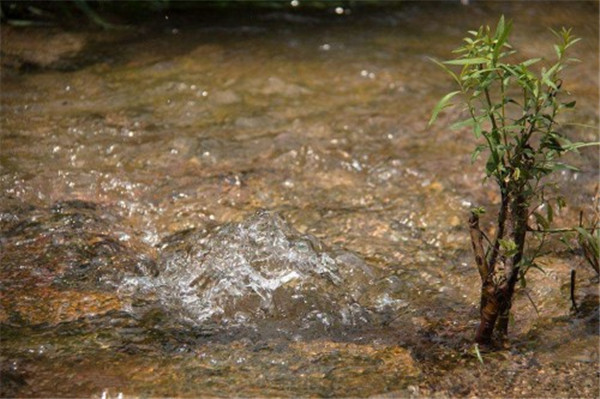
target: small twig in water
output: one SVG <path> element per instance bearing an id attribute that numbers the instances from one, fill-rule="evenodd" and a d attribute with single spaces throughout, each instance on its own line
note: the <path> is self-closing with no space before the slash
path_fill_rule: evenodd
<path id="1" fill-rule="evenodd" d="M 575 290 L 576 274 L 576 270 L 572 269 L 571 271 L 570 286 L 570 296 L 572 304 L 572 309 L 576 312 L 578 312 L 578 310 L 575 298 Z"/>

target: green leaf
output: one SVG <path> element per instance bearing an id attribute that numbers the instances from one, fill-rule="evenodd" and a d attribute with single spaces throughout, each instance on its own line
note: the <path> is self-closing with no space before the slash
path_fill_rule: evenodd
<path id="1" fill-rule="evenodd" d="M 519 180 L 519 179 L 521 175 L 520 167 L 519 169 L 518 167 L 514 169 L 512 177 L 515 181 Z"/>
<path id="2" fill-rule="evenodd" d="M 461 93 L 460 89 L 459 91 L 454 91 L 447 94 L 437 103 L 432 112 L 432 115 L 428 123 L 428 126 L 431 126 L 437 118 L 438 115 L 440 111 L 447 107 L 451 105 L 450 100 L 456 95 L 460 93 Z"/>
<path id="3" fill-rule="evenodd" d="M 512 23 L 509 21 L 506 25 L 505 22 L 504 15 L 502 15 L 497 26 L 495 34 L 495 39 L 496 43 L 494 45 L 493 56 L 493 60 L 496 61 L 499 57 L 500 52 L 502 48 L 505 44 L 512 27 Z"/>
<path id="4" fill-rule="evenodd" d="M 428 58 L 428 59 L 436 64 L 440 67 L 447 73 L 456 81 L 459 86 L 461 86 L 461 83 L 457 75 L 447 67 L 441 62 L 433 58 L 429 57 Z"/>
<path id="5" fill-rule="evenodd" d="M 576 167 L 565 163 L 560 162 L 556 162 L 552 165 L 551 166 L 551 172 L 554 172 L 564 170 L 578 171 L 580 170 Z"/>
<path id="6" fill-rule="evenodd" d="M 561 66 L 561 62 L 557 62 L 557 63 L 553 65 L 548 71 L 542 70 L 542 83 L 550 87 L 555 90 L 559 90 L 558 89 L 555 83 L 552 79 L 555 73 L 559 71 Z"/>
<path id="7" fill-rule="evenodd" d="M 475 58 L 467 58 L 445 61 L 442 63 L 449 65 L 460 65 L 464 66 L 465 65 L 484 64 L 490 61 L 486 58 L 477 57 Z"/>
<path id="8" fill-rule="evenodd" d="M 525 278 L 525 273 L 522 273 L 520 276 L 519 280 L 521 288 L 524 289 L 527 287 L 526 276 Z"/>
<path id="9" fill-rule="evenodd" d="M 575 229 L 578 233 L 580 237 L 591 242 L 593 245 L 595 242 L 594 236 L 589 232 L 589 231 L 582 227 L 576 227 Z"/>
<path id="10" fill-rule="evenodd" d="M 549 222 L 544 216 L 537 212 L 534 212 L 534 216 L 536 220 L 536 224 L 543 230 L 546 230 L 550 228 L 550 224 Z"/>
<path id="11" fill-rule="evenodd" d="M 511 239 L 500 239 L 499 242 L 500 245 L 505 252 L 505 256 L 511 256 L 517 253 L 518 249 L 516 243 Z"/>
<path id="12" fill-rule="evenodd" d="M 75 6 L 81 10 L 88 18 L 98 25 L 107 30 L 112 29 L 116 29 L 118 26 L 111 24 L 106 21 L 92 9 L 86 0 L 74 0 L 73 2 Z"/>
<path id="13" fill-rule="evenodd" d="M 558 32 L 551 28 L 547 28 L 552 32 L 552 34 L 560 40 L 563 40 L 563 38 L 562 34 Z M 564 31 L 564 28 L 563 29 Z"/>
<path id="14" fill-rule="evenodd" d="M 494 153 L 492 151 L 492 157 L 491 155 L 488 159 L 486 163 L 486 173 L 488 177 L 491 176 L 497 175 L 498 163 L 497 157 L 493 156 Z"/>
<path id="15" fill-rule="evenodd" d="M 570 101 L 572 102 L 564 103 L 562 105 L 563 107 L 568 108 L 574 108 L 576 104 L 576 101 Z"/>
<path id="16" fill-rule="evenodd" d="M 563 54 L 563 48 L 555 44 L 554 46 L 553 46 L 557 55 L 557 58 L 561 58 Z"/>
<path id="17" fill-rule="evenodd" d="M 451 125 L 450 128 L 452 130 L 457 130 L 466 127 L 474 128 L 477 123 L 478 125 L 478 122 L 472 118 L 468 118 L 461 121 L 459 121 Z"/>
<path id="18" fill-rule="evenodd" d="M 531 267 L 538 270 L 544 274 L 546 274 L 546 273 L 542 266 L 539 264 L 535 262 L 534 261 L 531 265 Z"/>
<path id="19" fill-rule="evenodd" d="M 567 44 L 565 45 L 565 49 L 580 41 L 582 39 L 580 38 L 574 38 L 576 39 L 569 40 Z"/>
<path id="20" fill-rule="evenodd" d="M 504 15 L 501 15 L 501 16 L 497 25 L 495 35 L 495 37 L 497 40 L 500 36 L 504 35 L 505 29 L 504 30 L 505 24 L 505 20 Z"/>
<path id="21" fill-rule="evenodd" d="M 487 149 L 487 145 L 481 144 L 482 145 L 478 145 L 472 153 L 471 156 L 471 160 L 473 164 L 483 150 Z"/>
<path id="22" fill-rule="evenodd" d="M 473 129 L 473 132 L 476 138 L 480 138 L 482 134 L 482 128 L 480 123 L 476 123 Z"/>
<path id="23" fill-rule="evenodd" d="M 563 146 L 563 149 L 567 151 L 573 151 L 578 149 L 581 148 L 592 146 L 600 146 L 600 142 L 578 142 L 569 144 Z"/>
<path id="24" fill-rule="evenodd" d="M 477 358 L 479 362 L 483 365 L 484 363 L 482 356 L 480 352 L 479 347 L 477 343 L 475 343 L 474 346 L 474 351 Z"/>
<path id="25" fill-rule="evenodd" d="M 600 251 L 600 235 L 596 234 L 596 236 L 592 235 L 589 231 L 582 227 L 575 227 L 578 234 L 578 241 L 583 244 L 589 246 L 589 248 L 596 257 L 597 257 Z M 600 230 L 594 230 L 597 232 Z"/>
<path id="26" fill-rule="evenodd" d="M 524 61 L 520 65 L 527 67 L 536 63 L 542 60 L 542 58 L 535 58 Z"/>
<path id="27" fill-rule="evenodd" d="M 485 208 L 481 207 L 474 207 L 476 208 L 471 208 L 471 213 L 476 214 L 474 215 L 480 216 L 486 213 L 486 212 Z"/>

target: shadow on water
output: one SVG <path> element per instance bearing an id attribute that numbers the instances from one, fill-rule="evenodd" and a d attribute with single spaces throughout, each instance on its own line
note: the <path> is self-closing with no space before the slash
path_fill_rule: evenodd
<path id="1" fill-rule="evenodd" d="M 573 252 L 554 250 L 542 259 L 547 273 L 533 273 L 516 300 L 511 349 L 485 354 L 481 365 L 470 342 L 476 325 L 479 277 L 472 265 L 465 215 L 474 204 L 493 206 L 499 199 L 468 158 L 473 141 L 468 133 L 425 128 L 432 105 L 451 85 L 426 57 L 446 58 L 467 29 L 495 21 L 501 12 L 515 20 L 515 44 L 526 57 L 553 56 L 546 27 L 569 25 L 585 40 L 575 50 L 583 62 L 565 80 L 578 103 L 571 120 L 597 126 L 598 81 L 598 4 L 518 3 L 479 3 L 466 8 L 453 4 L 411 3 L 386 10 L 355 9 L 348 15 L 263 11 L 241 15 L 171 14 L 131 32 L 47 32 L 3 31 L 2 118 L 0 165 L 0 331 L 2 396 L 201 396 L 493 396 L 597 396 L 598 281 Z M 598 174 L 598 154 L 585 148 L 575 171 L 557 177 L 571 206 L 555 217 L 560 225 L 576 220 L 579 209 L 589 210 Z M 582 312 L 569 314 L 568 275 L 575 267 Z M 593 140 L 597 132 L 569 127 L 576 139 Z M 42 55 L 54 40 L 68 45 Z M 38 63 L 34 73 L 22 67 L 21 62 Z M 441 116 L 448 122 L 459 117 L 449 113 Z"/>

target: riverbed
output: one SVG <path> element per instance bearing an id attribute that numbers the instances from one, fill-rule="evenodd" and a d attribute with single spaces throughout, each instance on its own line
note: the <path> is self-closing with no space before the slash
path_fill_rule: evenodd
<path id="1" fill-rule="evenodd" d="M 472 206 L 488 207 L 484 227 L 491 228 L 499 196 L 492 183 L 484 180 L 483 161 L 470 162 L 476 140 L 469 131 L 446 128 L 461 117 L 459 109 L 445 111 L 433 127 L 426 126 L 436 101 L 453 88 L 452 81 L 429 58 L 448 59 L 468 30 L 496 22 L 501 13 L 514 20 L 513 44 L 523 58 L 554 57 L 552 29 L 568 26 L 583 40 L 572 49 L 581 62 L 566 70 L 563 83 L 578 105 L 561 120 L 571 140 L 598 141 L 599 63 L 598 4 L 593 2 L 407 3 L 391 7 L 319 10 L 169 11 L 131 29 L 111 31 L 2 26 L 0 169 L 0 329 L 3 397 L 137 397 L 160 396 L 203 397 L 431 397 L 435 396 L 598 397 L 598 278 L 571 237 L 566 246 L 553 236 L 539 261 L 545 271 L 531 270 L 514 303 L 509 347 L 478 356 L 472 341 L 478 318 L 479 277 L 473 262 L 466 220 Z M 597 147 L 591 147 L 568 159 L 578 170 L 566 170 L 553 178 L 569 206 L 555 213 L 557 227 L 577 225 L 580 212 L 591 218 L 599 176 Z M 577 313 L 572 310 L 569 290 L 571 270 L 576 270 Z"/>

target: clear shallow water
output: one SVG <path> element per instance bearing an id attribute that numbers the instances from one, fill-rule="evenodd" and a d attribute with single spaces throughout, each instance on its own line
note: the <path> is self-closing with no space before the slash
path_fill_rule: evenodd
<path id="1" fill-rule="evenodd" d="M 469 155 L 473 142 L 468 132 L 447 132 L 443 123 L 459 116 L 448 112 L 437 127 L 425 128 L 432 106 L 452 85 L 426 57 L 447 58 L 467 29 L 495 21 L 501 12 L 515 19 L 514 43 L 524 57 L 553 56 L 548 27 L 573 26 L 576 34 L 585 37 L 575 55 L 585 61 L 564 77 L 578 107 L 567 119 L 598 126 L 598 13 L 594 4 L 509 3 L 470 6 L 410 4 L 388 12 L 357 12 L 345 17 L 314 15 L 298 20 L 295 14 L 266 13 L 209 20 L 173 15 L 166 21 L 149 23 L 144 34 L 89 34 L 90 48 L 73 61 L 77 68 L 18 73 L 3 66 L 1 156 L 3 374 L 11 395 L 40 396 L 118 394 L 134 395 L 363 396 L 387 392 L 449 392 L 442 382 L 430 383 L 430 374 L 452 379 L 476 363 L 467 348 L 476 317 L 478 276 L 472 266 L 465 216 L 472 204 L 493 204 L 499 200 L 491 187 L 481 187 L 480 165 L 471 165 Z M 533 277 L 531 293 L 542 315 L 538 319 L 523 294 L 515 304 L 519 318 L 514 328 L 518 349 L 527 354 L 530 334 L 546 337 L 538 352 L 566 344 L 565 336 L 576 336 L 576 355 L 597 363 L 597 351 L 588 352 L 589 322 L 578 319 L 550 323 L 551 318 L 569 314 L 563 286 L 580 259 L 558 251 L 545 260 L 553 272 Z M 598 153 L 588 148 L 576 162 L 582 171 L 558 177 L 572 206 L 560 215 L 559 223 L 571 224 L 580 209 L 589 209 L 598 175 Z M 581 299 L 593 304 L 595 287 L 586 268 L 579 267 Z M 593 139 L 597 132 L 570 127 L 575 138 Z M 257 232 L 259 208 L 275 212 Z M 343 276 L 342 270 L 356 271 L 357 276 Z M 295 291 L 302 303 L 289 302 Z"/>

